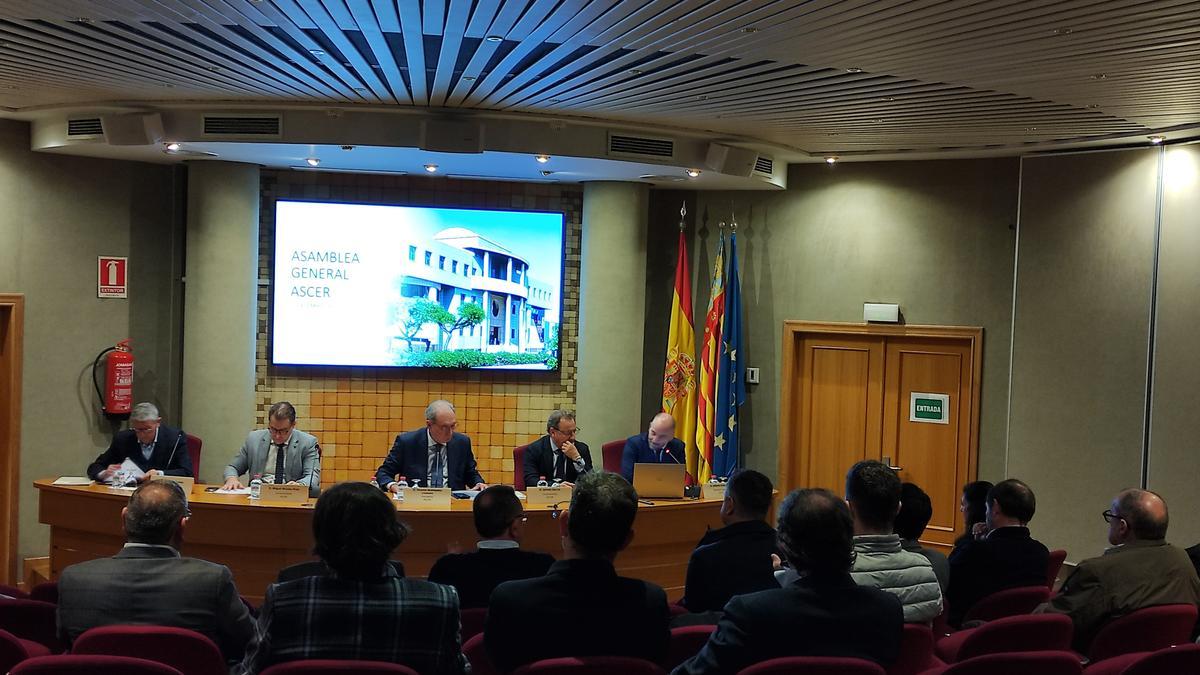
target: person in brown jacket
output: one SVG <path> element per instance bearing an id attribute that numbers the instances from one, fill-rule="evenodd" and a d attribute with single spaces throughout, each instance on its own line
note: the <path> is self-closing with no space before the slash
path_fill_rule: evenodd
<path id="1" fill-rule="evenodd" d="M 1114 499 L 1109 510 L 1102 514 L 1109 527 L 1108 540 L 1113 545 L 1100 556 L 1082 561 L 1064 583 L 1061 592 L 1040 609 L 1047 612 L 1063 613 L 1071 617 L 1075 628 L 1075 649 L 1086 652 L 1097 632 L 1107 621 L 1145 607 L 1169 604 L 1200 604 L 1200 579 L 1186 552 L 1165 541 L 1168 524 L 1167 506 L 1160 495 L 1146 490 L 1126 489 Z"/>

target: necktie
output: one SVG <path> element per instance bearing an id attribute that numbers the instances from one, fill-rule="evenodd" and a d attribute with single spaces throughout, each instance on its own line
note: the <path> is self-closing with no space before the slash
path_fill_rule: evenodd
<path id="1" fill-rule="evenodd" d="M 434 469 L 433 474 L 430 479 L 430 485 L 435 488 L 440 488 L 444 487 L 444 482 L 442 466 L 442 453 L 444 446 L 439 443 L 434 446 L 435 453 L 434 462 Z"/>
<path id="2" fill-rule="evenodd" d="M 281 444 L 276 444 L 277 452 L 276 464 L 275 468 L 274 479 L 275 484 L 283 484 L 285 481 L 284 468 L 285 453 L 286 455 L 285 446 Z"/>
<path id="3" fill-rule="evenodd" d="M 555 460 L 555 465 L 553 475 L 554 479 L 565 480 L 565 472 L 564 468 L 565 464 L 565 456 L 560 450 L 557 454 Z"/>

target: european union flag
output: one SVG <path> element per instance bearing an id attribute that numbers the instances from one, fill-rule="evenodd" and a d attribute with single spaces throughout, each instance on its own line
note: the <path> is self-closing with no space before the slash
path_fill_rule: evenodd
<path id="1" fill-rule="evenodd" d="M 715 406 L 712 476 L 728 477 L 739 464 L 739 410 L 745 399 L 745 388 L 743 380 L 742 329 L 739 270 L 735 231 L 730 238 L 725 289 L 724 317 Z"/>

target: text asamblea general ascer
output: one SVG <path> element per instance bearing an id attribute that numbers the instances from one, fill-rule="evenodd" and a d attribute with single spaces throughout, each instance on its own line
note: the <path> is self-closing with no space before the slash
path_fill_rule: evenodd
<path id="1" fill-rule="evenodd" d="M 292 265 L 290 274 L 293 279 L 299 280 L 348 281 L 350 277 L 348 266 L 360 263 L 358 252 L 319 251 L 311 250 L 294 250 L 291 256 Z M 317 298 L 330 297 L 330 287 L 326 285 L 306 285 L 298 284 L 292 286 L 290 294 L 293 297 L 308 298 Z"/>

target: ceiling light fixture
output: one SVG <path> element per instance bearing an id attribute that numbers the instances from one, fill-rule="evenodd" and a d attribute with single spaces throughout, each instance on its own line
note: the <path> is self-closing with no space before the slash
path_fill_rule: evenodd
<path id="1" fill-rule="evenodd" d="M 550 99 L 549 98 L 548 103 L 552 104 L 556 104 L 561 103 L 561 99 Z"/>
<path id="2" fill-rule="evenodd" d="M 317 167 L 320 163 L 320 159 L 315 157 L 310 157 L 305 160 L 308 165 L 312 167 Z"/>
<path id="3" fill-rule="evenodd" d="M 165 150 L 168 152 L 177 152 L 181 147 L 178 142 L 169 142 L 164 145 Z"/>
<path id="4" fill-rule="evenodd" d="M 429 173 L 434 173 L 438 171 L 438 165 L 430 163 L 424 165 L 424 170 Z"/>
<path id="5" fill-rule="evenodd" d="M 503 37 L 498 35 L 490 35 L 485 37 L 485 41 L 493 43 L 498 43 L 503 41 Z"/>
<path id="6" fill-rule="evenodd" d="M 689 168 L 686 172 L 690 178 L 698 178 L 701 174 L 701 170 L 693 168 Z"/>
<path id="7" fill-rule="evenodd" d="M 884 102 L 894 102 L 896 99 L 893 97 L 885 97 L 881 100 Z"/>
<path id="8" fill-rule="evenodd" d="M 837 163 L 839 159 L 836 155 L 825 156 L 825 163 L 832 165 Z"/>
<path id="9" fill-rule="evenodd" d="M 1153 135 L 1148 137 L 1151 143 L 1156 145 L 1162 143 L 1166 140 L 1166 136 L 1157 135 Z"/>
<path id="10" fill-rule="evenodd" d="M 535 156 L 535 160 L 539 163 L 544 164 L 549 162 L 551 158 L 548 154 L 539 154 Z"/>
<path id="11" fill-rule="evenodd" d="M 468 82 L 472 82 L 476 80 L 476 76 L 468 76 L 464 75 L 462 78 L 463 80 Z"/>
<path id="12" fill-rule="evenodd" d="M 1107 79 L 1107 73 L 1098 73 L 1090 76 L 1090 79 L 1095 80 L 1103 80 Z"/>
<path id="13" fill-rule="evenodd" d="M 640 75 L 644 72 L 643 71 L 639 69 L 632 69 L 628 72 L 632 75 Z"/>
<path id="14" fill-rule="evenodd" d="M 1057 28 L 1053 30 L 1052 34 L 1056 36 L 1063 36 L 1071 34 L 1074 30 L 1071 28 Z"/>
<path id="15" fill-rule="evenodd" d="M 323 50 L 317 49 L 312 49 L 308 51 L 311 55 L 319 57 L 324 55 L 327 53 Z"/>
<path id="16" fill-rule="evenodd" d="M 750 34 L 757 33 L 760 29 L 754 26 L 746 26 L 741 29 L 741 33 Z"/>
<path id="17" fill-rule="evenodd" d="M 852 74 L 857 74 L 865 72 L 861 67 L 850 67 L 845 69 L 845 72 Z"/>

